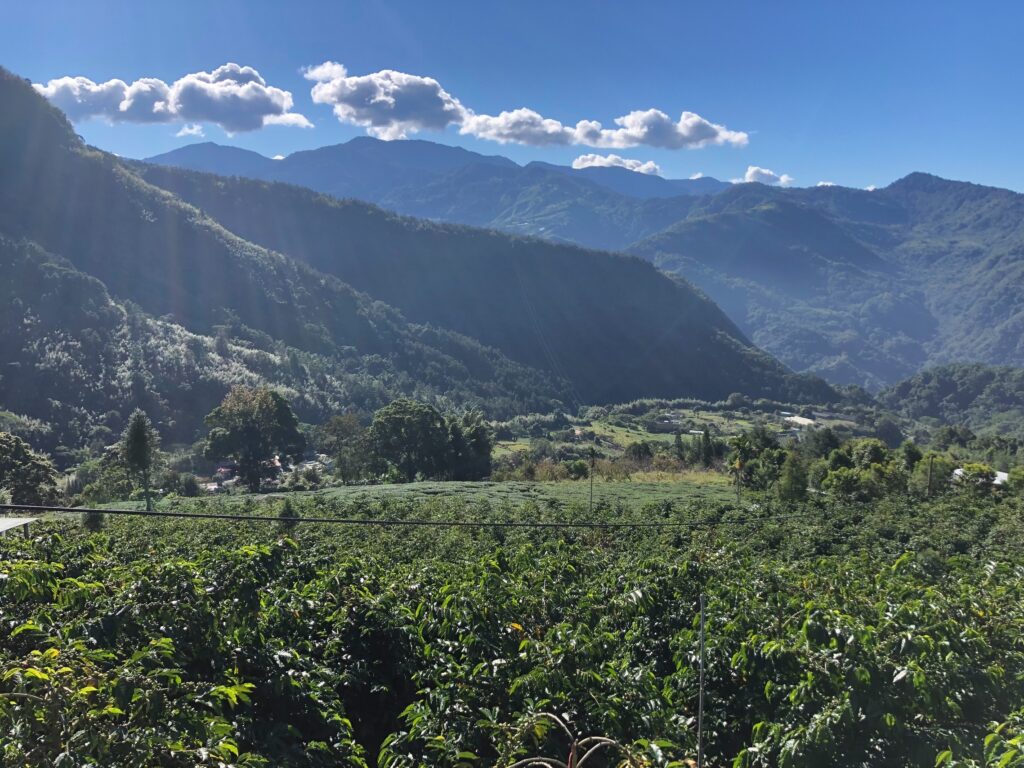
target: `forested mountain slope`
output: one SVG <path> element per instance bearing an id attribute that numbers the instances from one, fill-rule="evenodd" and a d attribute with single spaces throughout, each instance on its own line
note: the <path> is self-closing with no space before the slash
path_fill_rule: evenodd
<path id="1" fill-rule="evenodd" d="M 38 447 L 51 451 L 91 444 L 100 448 L 110 443 L 132 408 L 143 407 L 158 423 L 167 441 L 193 441 L 204 417 L 233 385 L 273 385 L 285 392 L 301 418 L 314 423 L 349 407 L 373 411 L 398 396 L 410 396 L 452 407 L 478 405 L 493 415 L 551 409 L 564 394 L 564 385 L 542 372 L 515 364 L 493 350 L 451 332 L 413 325 L 391 329 L 399 340 L 393 355 L 365 354 L 349 346 L 324 354 L 298 349 L 230 318 L 207 333 L 192 331 L 165 318 L 158 319 L 144 312 L 138 304 L 112 299 L 102 282 L 77 270 L 66 260 L 49 255 L 33 243 L 0 240 L 0 311 L 0 417 L 4 430 L 24 434 Z M 369 304 L 364 308 L 386 333 L 389 313 Z"/>
<path id="2" fill-rule="evenodd" d="M 1005 366 L 987 366 L 979 364 L 951 364 L 926 370 L 879 393 L 878 399 L 882 404 L 910 419 L 919 420 L 932 419 L 941 424 L 966 426 L 978 434 L 1004 434 L 1024 440 L 1024 370 Z"/>
<path id="3" fill-rule="evenodd" d="M 405 393 L 458 405 L 481 404 L 496 414 L 549 408 L 556 400 L 623 400 L 646 395 L 723 397 L 735 390 L 782 399 L 827 399 L 834 394 L 821 382 L 801 380 L 747 342 L 715 306 L 684 284 L 668 279 L 643 261 L 485 232 L 400 219 L 375 208 L 337 202 L 293 187 L 251 184 L 198 175 L 183 186 L 225 195 L 221 209 L 204 211 L 144 179 L 133 165 L 82 144 L 62 114 L 48 105 L 25 81 L 0 70 L 0 269 L 19 279 L 4 282 L 4 313 L 13 313 L 0 329 L 6 364 L 0 380 L 0 409 L 51 424 L 53 441 L 79 445 L 94 429 L 115 429 L 121 411 L 142 401 L 142 387 L 176 437 L 189 439 L 214 401 L 238 378 L 276 383 L 300 393 L 308 419 L 344 406 L 370 407 Z M 234 207 L 251 212 L 255 224 L 248 234 L 241 221 L 217 222 Z"/>
<path id="4" fill-rule="evenodd" d="M 734 391 L 788 398 L 829 398 L 822 384 L 795 378 L 748 343 L 726 316 L 711 302 L 688 285 L 665 277 L 643 260 L 485 231 L 407 219 L 357 201 L 342 201 L 297 187 L 239 179 L 230 179 L 150 165 L 140 170 L 147 180 L 192 203 L 242 237 L 297 258 L 399 308 L 410 320 L 432 323 L 470 335 L 527 365 L 550 370 L 573 382 L 574 396 L 584 402 L 630 400 L 639 389 L 664 392 L 681 389 L 712 400 Z"/>
<path id="5" fill-rule="evenodd" d="M 882 387 L 930 365 L 958 360 L 1024 365 L 1024 195 L 914 173 L 884 189 L 870 191 L 839 188 L 776 189 L 750 183 L 696 202 L 685 220 L 632 246 L 629 251 L 644 256 L 668 271 L 684 274 L 721 304 L 755 342 L 798 370 L 813 370 L 834 381 Z"/>
<path id="6" fill-rule="evenodd" d="M 871 191 L 832 186 L 786 189 L 755 184 L 727 185 L 712 179 L 669 180 L 616 168 L 571 169 L 537 162 L 521 167 L 509 161 L 427 142 L 384 142 L 361 139 L 273 161 L 253 153 L 243 162 L 229 146 L 193 145 L 153 159 L 161 163 L 300 184 L 338 196 L 360 197 L 393 210 L 432 219 L 490 227 L 603 249 L 625 249 L 695 283 L 721 306 L 751 340 L 797 370 L 815 372 L 835 382 L 883 388 L 928 366 L 958 360 L 1024 365 L 1024 215 L 1024 195 L 915 173 L 885 188 Z M 412 164 L 404 171 L 395 157 Z"/>

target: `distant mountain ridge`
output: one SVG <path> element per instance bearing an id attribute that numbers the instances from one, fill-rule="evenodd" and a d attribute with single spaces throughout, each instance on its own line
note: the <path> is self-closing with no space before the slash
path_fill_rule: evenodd
<path id="1" fill-rule="evenodd" d="M 578 169 L 533 161 L 523 167 L 504 157 L 477 153 L 461 148 L 421 140 L 387 141 L 359 136 L 345 143 L 295 153 L 275 162 L 255 152 L 208 143 L 190 145 L 147 159 L 145 163 L 300 185 L 340 198 L 352 198 L 375 203 L 402 214 L 572 242 L 589 247 L 617 250 L 677 220 L 691 206 L 690 198 L 719 193 L 731 185 L 711 178 L 671 180 L 618 167 L 590 167 Z"/>
<path id="2" fill-rule="evenodd" d="M 754 341 L 798 370 L 814 371 L 832 380 L 884 387 L 930 365 L 958 361 L 1021 366 L 1024 362 L 1024 219 L 1024 194 L 916 173 L 874 191 L 836 187 L 782 189 L 747 183 L 696 203 L 681 222 L 630 247 L 629 251 L 647 258 L 666 270 L 684 274 L 721 304 Z M 781 267 L 787 259 L 806 260 L 807 273 L 818 276 L 819 288 L 808 293 L 805 282 Z M 788 212 L 785 225 L 766 229 L 765 211 L 783 205 Z M 779 268 L 775 277 L 765 275 L 760 263 L 767 260 Z M 745 236 L 753 230 L 761 232 L 761 237 Z M 832 234 L 822 237 L 824 223 Z"/>
<path id="3" fill-rule="evenodd" d="M 512 238 L 496 232 L 440 225 L 401 217 L 359 201 L 340 200 L 299 187 L 242 179 L 229 179 L 153 165 L 139 167 L 144 179 L 197 206 L 244 239 L 295 257 L 399 308 L 408 318 L 459 331 L 506 352 L 513 360 L 554 372 L 572 382 L 577 399 L 584 402 L 625 400 L 637 388 L 665 391 L 680 387 L 704 397 L 718 397 L 724 389 L 782 394 L 788 397 L 831 397 L 825 389 L 809 381 L 790 380 L 752 348 L 724 313 L 687 284 L 667 278 L 641 260 L 531 239 Z M 635 363 L 630 366 L 611 365 L 628 348 Z M 701 357 L 711 354 L 717 362 L 714 370 L 701 367 Z M 641 386 L 636 380 L 640 370 L 645 380 Z"/>
<path id="4" fill-rule="evenodd" d="M 1024 206 L 1016 193 L 916 173 L 874 192 L 841 187 L 783 188 L 755 184 L 729 184 L 711 179 L 669 180 L 614 167 L 567 168 L 534 161 L 525 166 L 427 142 L 383 142 L 361 139 L 306 154 L 323 175 L 313 180 L 309 170 L 285 171 L 288 161 L 258 160 L 262 168 L 241 175 L 256 178 L 280 178 L 338 196 L 362 198 L 406 214 L 636 254 L 667 272 L 686 277 L 718 303 L 750 339 L 797 370 L 817 373 L 834 382 L 880 389 L 929 366 L 954 361 L 1023 365 L 1024 357 Z M 213 156 L 198 163 L 185 147 L 154 160 L 224 173 L 242 167 L 231 153 L 204 149 Z M 436 156 L 445 158 L 444 172 L 423 171 L 423 162 L 399 172 L 381 158 Z M 371 174 L 366 160 L 340 162 L 346 171 L 312 159 L 344 154 L 373 157 Z"/>
<path id="5" fill-rule="evenodd" d="M 347 203 L 302 188 L 130 163 L 82 144 L 65 118 L 23 80 L 0 69 L 0 271 L 13 278 L 0 284 L 0 422 L 35 426 L 47 447 L 107 444 L 133 406 L 145 405 L 170 440 L 193 440 L 204 416 L 233 383 L 270 384 L 289 392 L 302 418 L 314 421 L 346 408 L 372 409 L 397 396 L 415 396 L 448 408 L 479 405 L 495 416 L 648 396 L 725 397 L 732 392 L 792 401 L 827 401 L 837 396 L 823 381 L 795 375 L 749 342 L 713 303 L 686 283 L 667 277 L 641 259 L 399 217 L 367 204 Z M 235 154 L 238 168 L 252 159 Z"/>

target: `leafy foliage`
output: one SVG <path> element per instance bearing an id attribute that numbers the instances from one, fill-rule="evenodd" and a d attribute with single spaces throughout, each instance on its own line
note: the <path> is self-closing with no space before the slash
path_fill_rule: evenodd
<path id="1" fill-rule="evenodd" d="M 909 419 L 924 420 L 939 424 L 965 426 L 977 434 L 999 434 L 1024 440 L 1024 369 L 976 364 L 950 364 L 926 370 L 879 393 L 878 399 L 885 406 Z"/>
<path id="2" fill-rule="evenodd" d="M 11 503 L 30 504 L 42 504 L 51 500 L 56 494 L 56 471 L 49 459 L 31 450 L 30 446 L 22 438 L 0 431 L 0 488 L 10 494 Z"/>
<path id="3" fill-rule="evenodd" d="M 591 531 L 346 528 L 300 524 L 281 537 L 277 520 L 291 519 L 275 500 L 252 510 L 269 518 L 265 526 L 111 518 L 104 532 L 89 534 L 71 520 L 42 523 L 31 540 L 4 539 L 0 561 L 0 721 L 5 765 L 47 765 L 67 751 L 79 760 L 112 766 L 193 764 L 319 766 L 507 765 L 533 755 L 563 758 L 583 734 L 615 740 L 642 766 L 678 765 L 695 754 L 699 594 L 708 599 L 706 751 L 714 765 L 932 765 L 940 757 L 967 765 L 993 765 L 1019 746 L 1019 705 L 1024 695 L 1024 571 L 1019 560 L 1024 536 L 1019 502 L 966 497 L 921 503 L 894 498 L 867 505 L 813 501 L 787 511 L 736 509 L 726 505 L 596 508 L 617 522 L 676 521 L 680 529 Z M 358 503 L 362 515 L 456 520 L 490 515 L 496 521 L 572 519 L 580 510 L 547 511 L 534 505 L 501 508 L 437 501 Z M 328 512 L 321 496 L 292 501 L 295 515 Z M 178 501 L 182 511 L 216 511 L 229 502 Z M 557 712 L 573 735 L 544 719 L 543 712 Z"/>
<path id="4" fill-rule="evenodd" d="M 152 510 L 151 481 L 153 471 L 159 458 L 159 436 L 145 412 L 137 408 L 131 415 L 121 441 L 120 452 L 128 471 L 138 477 L 143 485 L 147 509 Z"/>
<path id="5" fill-rule="evenodd" d="M 278 454 L 284 457 L 299 457 L 304 449 L 304 439 L 298 429 L 298 422 L 285 397 L 270 389 L 237 387 L 230 391 L 222 403 L 205 418 L 210 430 L 205 454 L 212 459 L 232 459 L 237 463 L 239 475 L 252 491 L 258 491 L 263 477 L 268 475 Z"/>

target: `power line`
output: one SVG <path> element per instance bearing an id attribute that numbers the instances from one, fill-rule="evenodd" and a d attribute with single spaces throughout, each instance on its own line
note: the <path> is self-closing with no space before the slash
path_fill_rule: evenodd
<path id="1" fill-rule="evenodd" d="M 86 513 L 162 518 L 219 520 L 242 522 L 281 522 L 334 524 L 341 525 L 391 527 L 516 528 L 567 529 L 699 529 L 723 526 L 768 523 L 791 518 L 821 517 L 821 512 L 752 517 L 737 520 L 697 521 L 557 521 L 447 520 L 329 517 L 287 517 L 222 513 L 131 510 L 15 504 L 0 504 L 0 511 L 52 512 L 81 514 Z"/>

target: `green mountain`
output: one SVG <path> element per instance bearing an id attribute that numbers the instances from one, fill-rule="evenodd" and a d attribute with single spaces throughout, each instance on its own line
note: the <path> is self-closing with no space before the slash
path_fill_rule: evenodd
<path id="1" fill-rule="evenodd" d="M 172 439 L 191 439 L 203 416 L 233 382 L 269 382 L 292 391 L 303 418 L 314 420 L 343 407 L 371 408 L 404 393 L 444 404 L 481 404 L 495 415 L 547 409 L 560 400 L 598 402 L 653 395 L 723 397 L 733 391 L 785 399 L 827 400 L 835 395 L 822 382 L 799 378 L 751 345 L 712 303 L 682 282 L 672 280 L 638 259 L 399 218 L 371 206 L 336 201 L 295 187 L 255 183 L 163 169 L 163 177 L 82 144 L 62 114 L 48 105 L 25 81 L 0 70 L 0 269 L 16 278 L 3 283 L 4 322 L 0 328 L 0 409 L 3 420 L 48 433 L 47 444 L 74 446 L 118 428 L 122 415 L 139 403 L 149 403 Z"/>
<path id="2" fill-rule="evenodd" d="M 668 278 L 643 260 L 498 233 L 408 219 L 358 201 L 335 199 L 303 188 L 236 178 L 228 179 L 159 166 L 142 166 L 139 171 L 147 181 L 196 206 L 244 239 L 292 256 L 400 309 L 407 318 L 456 330 L 496 348 L 522 364 L 551 371 L 572 383 L 572 398 L 581 402 L 612 402 L 633 399 L 639 391 L 686 392 L 714 400 L 733 391 L 788 398 L 831 397 L 820 383 L 794 378 L 753 347 L 718 308 L 686 283 Z"/>
<path id="3" fill-rule="evenodd" d="M 914 173 L 884 189 L 868 191 L 839 188 L 779 189 L 749 183 L 696 203 L 684 220 L 628 249 L 667 270 L 685 275 L 717 301 L 756 343 L 796 369 L 816 372 L 833 381 L 881 388 L 928 366 L 956 360 L 1024 366 L 1024 209 L 1024 195 Z"/>
<path id="4" fill-rule="evenodd" d="M 393 210 L 429 219 L 488 227 L 596 248 L 627 251 L 695 284 L 723 309 L 747 337 L 794 369 L 819 374 L 834 382 L 880 389 L 929 366 L 956 360 L 1024 364 L 1024 195 L 915 173 L 883 189 L 870 191 L 831 187 L 784 189 L 755 184 L 728 185 L 714 180 L 668 180 L 616 168 L 571 169 L 537 162 L 525 166 L 427 142 L 384 142 L 362 139 L 273 161 L 249 152 L 258 169 L 245 170 L 230 148 L 205 145 L 184 148 L 155 159 L 161 163 L 291 182 L 339 196 L 361 197 Z M 394 158 L 410 163 L 407 171 Z"/>
<path id="5" fill-rule="evenodd" d="M 978 364 L 950 364 L 929 369 L 880 392 L 878 398 L 883 405 L 909 419 L 934 421 L 941 424 L 966 426 L 978 434 L 1001 434 L 1024 440 L 1024 370 L 1005 366 L 989 366 Z"/>
<path id="6" fill-rule="evenodd" d="M 295 153 L 276 162 L 254 152 L 208 143 L 194 144 L 148 159 L 147 163 L 268 181 L 283 181 L 342 198 L 354 198 L 378 204 L 402 214 L 572 242 L 594 248 L 621 249 L 640 238 L 673 224 L 690 209 L 692 198 L 717 193 L 730 186 L 715 179 L 671 180 L 618 168 L 574 168 L 534 162 L 522 167 L 504 157 L 483 155 L 459 148 L 418 140 L 388 142 L 360 136 L 346 143 Z"/>
<path id="7" fill-rule="evenodd" d="M 772 198 L 745 206 L 728 205 L 721 211 L 702 211 L 633 246 L 630 251 L 648 259 L 667 272 L 686 275 L 719 303 L 757 343 L 763 345 L 798 370 L 813 371 L 834 381 L 874 386 L 913 374 L 927 359 L 921 346 L 933 337 L 937 323 L 925 307 L 922 293 L 906 286 L 897 267 L 885 260 L 823 214 L 788 200 Z"/>

